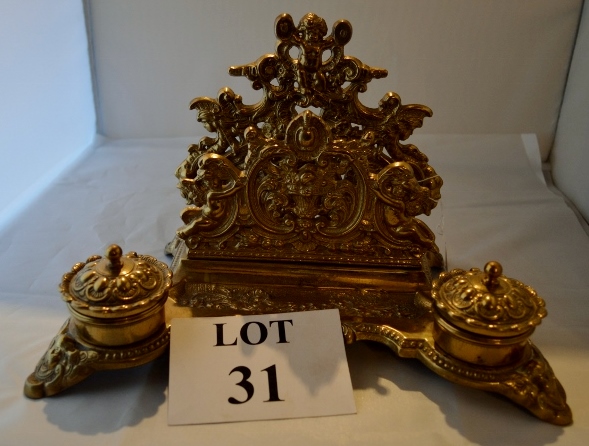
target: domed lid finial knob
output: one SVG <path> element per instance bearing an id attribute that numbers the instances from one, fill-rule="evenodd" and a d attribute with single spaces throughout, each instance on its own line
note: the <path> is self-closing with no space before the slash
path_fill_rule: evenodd
<path id="1" fill-rule="evenodd" d="M 119 273 L 122 267 L 121 257 L 123 255 L 121 247 L 115 244 L 111 244 L 106 250 L 105 257 L 109 260 L 108 267 L 109 270 L 116 275 Z"/>
<path id="2" fill-rule="evenodd" d="M 485 264 L 484 268 L 485 276 L 483 280 L 484 285 L 487 287 L 488 291 L 492 293 L 498 288 L 499 284 L 499 278 L 502 274 L 503 270 L 502 265 L 498 262 L 494 261 L 490 261 Z"/>

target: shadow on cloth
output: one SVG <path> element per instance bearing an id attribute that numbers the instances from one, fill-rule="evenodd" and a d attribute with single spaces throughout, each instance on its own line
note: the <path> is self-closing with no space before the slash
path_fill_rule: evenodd
<path id="1" fill-rule="evenodd" d="M 154 416 L 166 401 L 166 391 L 168 383 L 168 351 L 160 357 L 148 364 L 134 368 L 120 370 L 98 371 L 85 380 L 60 394 L 46 399 L 45 413 L 49 422 L 68 432 L 75 432 L 85 435 L 95 435 L 101 433 L 112 433 L 122 428 L 139 424 L 142 420 Z"/>
<path id="2" fill-rule="evenodd" d="M 460 435 L 470 442 L 483 446 L 502 445 L 534 446 L 554 443 L 559 436 L 563 434 L 563 428 L 541 421 L 526 411 L 500 395 L 469 388 L 452 383 L 438 376 L 417 360 L 400 358 L 389 348 L 381 344 L 370 342 L 359 342 L 346 347 L 353 389 L 374 389 L 385 398 L 394 398 L 390 386 L 382 381 L 388 381 L 404 392 L 418 392 L 436 404 L 444 415 L 448 426 L 458 431 Z M 405 409 L 401 403 L 398 407 L 398 413 L 390 413 L 390 423 L 408 416 L 403 413 Z M 420 415 L 424 423 L 428 423 L 424 415 Z"/>

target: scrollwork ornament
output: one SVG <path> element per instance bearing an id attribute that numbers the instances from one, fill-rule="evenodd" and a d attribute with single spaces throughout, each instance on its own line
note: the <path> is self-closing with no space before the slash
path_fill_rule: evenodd
<path id="1" fill-rule="evenodd" d="M 403 103 L 397 92 L 387 92 L 373 108 L 359 100 L 372 80 L 386 77 L 388 71 L 370 66 L 343 51 L 353 35 L 351 23 L 339 19 L 329 31 L 326 20 L 310 12 L 296 23 L 288 13 L 278 16 L 274 24 L 276 51 L 247 64 L 229 67 L 229 75 L 245 77 L 262 96 L 255 104 L 244 104 L 240 96 L 227 87 L 220 90 L 216 98 L 198 97 L 189 105 L 209 135 L 189 147 L 187 159 L 177 168 L 178 186 L 188 205 L 181 214 L 183 222 L 172 245 L 177 282 L 171 291 L 174 312 L 195 316 L 278 313 L 338 308 L 345 342 L 368 340 L 384 343 L 402 357 L 418 358 L 438 375 L 457 383 L 503 394 L 544 420 L 558 424 L 569 424 L 572 420 L 562 387 L 529 338 L 546 313 L 544 302 L 531 288 L 501 275 L 501 265 L 490 261 L 484 270 L 443 272 L 436 281 L 434 269 L 444 267 L 434 234 L 419 217 L 430 214 L 440 201 L 443 182 L 423 152 L 407 141 L 433 111 L 424 105 Z"/>
<path id="2" fill-rule="evenodd" d="M 179 302 L 181 305 L 209 310 L 239 310 L 250 312 L 261 312 L 266 311 L 272 307 L 273 303 L 269 295 L 265 292 L 259 289 L 244 289 L 218 286 L 213 284 L 188 284 L 185 289 L 184 300 Z"/>
<path id="3" fill-rule="evenodd" d="M 322 262 L 337 253 L 348 263 L 372 263 L 375 257 L 381 263 L 422 265 L 422 257 L 432 261 L 434 266 L 441 266 L 441 258 L 432 233 L 416 216 L 429 213 L 440 197 L 441 180 L 424 155 L 413 145 L 402 144 L 432 111 L 428 108 L 417 104 L 403 105 L 397 93 L 387 93 L 375 108 L 364 106 L 358 98 L 372 79 L 386 77 L 386 70 L 370 67 L 354 57 L 344 55 L 344 47 L 352 37 L 352 25 L 346 20 L 336 21 L 330 35 L 325 20 L 310 12 L 297 25 L 288 14 L 279 15 L 275 23 L 275 34 L 278 39 L 275 54 L 266 54 L 250 64 L 230 67 L 229 74 L 249 78 L 254 89 L 263 91 L 261 100 L 253 105 L 243 104 L 241 97 L 228 88 L 221 89 L 216 99 L 205 97 L 195 98 L 189 107 L 197 111 L 197 119 L 214 137 L 205 137 L 189 147 L 189 157 L 177 168 L 178 186 L 188 205 L 181 215 L 185 224 L 176 234 L 188 244 L 190 258 L 208 258 L 221 244 L 229 257 L 257 257 L 270 255 L 278 261 L 300 253 Z M 318 115 L 310 107 L 320 110 Z"/>
<path id="4" fill-rule="evenodd" d="M 558 425 L 569 425 L 572 421 L 572 412 L 566 402 L 566 394 L 563 387 L 554 374 L 553 370 L 538 349 L 534 346 L 531 350 L 531 357 L 522 366 L 518 367 L 513 375 L 500 383 L 502 393 L 529 410 L 540 418 Z"/>
<path id="5" fill-rule="evenodd" d="M 28 378 L 25 384 L 25 394 L 32 398 L 40 398 L 53 395 L 82 381 L 94 372 L 93 364 L 97 361 L 99 356 L 97 352 L 91 349 L 81 348 L 80 344 L 68 333 L 69 319 L 63 326 L 60 331 L 53 339 L 47 351 L 37 365 L 34 372 Z"/>
<path id="6" fill-rule="evenodd" d="M 139 262 L 134 271 L 129 277 L 121 276 L 110 278 L 98 275 L 92 268 L 92 264 L 88 265 L 81 273 L 76 276 L 70 286 L 70 291 L 77 296 L 83 296 L 90 304 L 122 304 L 128 301 L 140 298 L 147 295 L 158 286 L 158 279 L 152 266 L 144 262 Z"/>
<path id="7" fill-rule="evenodd" d="M 111 313 L 134 311 L 147 307 L 149 302 L 153 303 L 161 299 L 165 290 L 171 283 L 171 274 L 165 265 L 151 256 L 139 255 L 135 252 L 131 252 L 123 256 L 119 246 L 113 245 L 108 249 L 118 250 L 115 257 L 92 256 L 85 263 L 81 262 L 74 265 L 71 271 L 65 274 L 60 285 L 60 289 L 63 298 L 73 309 L 90 314 L 95 311 Z"/>
<path id="8" fill-rule="evenodd" d="M 468 271 L 457 269 L 441 274 L 438 280 L 434 282 L 432 294 L 438 308 L 450 322 L 466 328 L 470 327 L 475 330 L 483 330 L 488 333 L 503 336 L 520 334 L 534 328 L 546 315 L 545 303 L 537 294 L 535 290 L 519 281 L 499 275 L 493 278 L 493 285 L 489 286 L 489 278 L 485 279 L 483 272 L 476 267 Z"/>

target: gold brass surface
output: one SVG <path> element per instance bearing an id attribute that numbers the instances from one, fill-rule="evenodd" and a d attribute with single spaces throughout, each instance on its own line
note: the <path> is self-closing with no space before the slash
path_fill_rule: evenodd
<path id="1" fill-rule="evenodd" d="M 441 179 L 428 163 L 428 158 L 413 145 L 403 143 L 432 111 L 423 105 L 403 105 L 397 93 L 388 92 L 374 109 L 363 105 L 358 98 L 372 79 L 386 77 L 386 70 L 370 67 L 354 57 L 344 55 L 344 47 L 352 36 L 352 27 L 346 19 L 336 22 L 329 37 L 325 20 L 309 12 L 296 27 L 288 14 L 279 15 L 275 24 L 277 47 L 275 54 L 266 54 L 250 64 L 230 67 L 229 74 L 249 78 L 253 88 L 263 92 L 261 100 L 252 106 L 243 104 L 240 96 L 228 88 L 222 88 L 216 98 L 198 97 L 189 106 L 198 112 L 197 120 L 217 136 L 205 137 L 188 148 L 188 158 L 177 168 L 178 186 L 188 205 L 182 212 L 183 225 L 176 234 L 186 246 L 188 259 L 243 259 L 285 265 L 289 263 L 330 264 L 372 267 L 385 266 L 399 271 L 443 266 L 432 231 L 416 216 L 430 213 L 440 197 Z M 298 58 L 291 56 L 294 49 L 298 50 Z"/>
<path id="2" fill-rule="evenodd" d="M 442 181 L 418 147 L 404 143 L 432 112 L 428 107 L 415 104 L 403 105 L 398 94 L 389 91 L 374 108 L 362 104 L 358 97 L 372 80 L 386 77 L 386 70 L 371 67 L 343 52 L 353 33 L 349 21 L 337 20 L 329 35 L 325 20 L 310 12 L 296 26 L 288 13 L 275 19 L 276 51 L 248 64 L 229 68 L 230 75 L 246 77 L 263 94 L 259 102 L 248 106 L 229 88 L 221 88 L 216 98 L 198 97 L 189 104 L 206 130 L 213 134 L 188 147 L 188 156 L 177 169 L 178 186 L 188 205 L 180 214 L 183 224 L 165 250 L 173 256 L 171 270 L 153 258 L 130 253 L 123 257 L 119 246 L 110 246 L 104 259 L 95 255 L 65 274 L 60 288 L 71 315 L 25 384 L 25 394 L 32 399 L 52 395 L 70 387 L 97 370 L 129 367 L 150 361 L 163 352 L 169 343 L 168 325 L 173 318 L 275 313 L 338 308 L 345 342 L 368 340 L 385 344 L 402 357 L 418 359 L 438 375 L 459 384 L 504 395 L 544 421 L 560 425 L 571 424 L 572 416 L 564 390 L 544 357 L 529 338 L 546 314 L 545 303 L 532 288 L 503 275 L 500 263 L 490 261 L 484 268 L 437 273 L 445 266 L 433 233 L 417 216 L 430 213 L 439 200 Z"/>
<path id="3" fill-rule="evenodd" d="M 436 303 L 438 320 L 443 319 L 466 332 L 501 338 L 515 336 L 523 334 L 529 336 L 546 315 L 545 303 L 533 289 L 514 279 L 508 278 L 502 275 L 502 266 L 497 262 L 487 262 L 484 272 L 474 267 L 468 272 L 458 269 L 448 272 L 442 273 L 433 289 L 432 296 Z"/>
<path id="4" fill-rule="evenodd" d="M 502 394 L 547 422 L 563 425 L 573 421 L 564 391 L 544 358 L 528 338 L 546 314 L 544 302 L 530 287 L 502 275 L 501 264 L 489 261 L 484 272 L 455 270 L 431 280 L 443 263 L 432 232 L 417 216 L 430 213 L 439 200 L 442 181 L 418 147 L 404 143 L 432 112 L 425 105 L 403 105 L 398 94 L 389 91 L 374 108 L 362 104 L 359 97 L 371 80 L 386 77 L 386 70 L 370 67 L 355 57 L 344 55 L 344 47 L 352 37 L 352 26 L 346 19 L 335 22 L 329 35 L 325 20 L 310 12 L 296 26 L 289 14 L 282 14 L 275 21 L 276 51 L 248 64 L 229 68 L 229 75 L 246 77 L 263 94 L 259 102 L 247 106 L 231 88 L 221 88 L 216 98 L 198 97 L 189 104 L 206 130 L 214 134 L 189 147 L 187 157 L 176 170 L 179 188 L 188 205 L 180 214 L 184 224 L 166 250 L 173 255 L 174 281 L 166 307 L 166 318 L 270 313 L 339 308 L 345 341 L 370 340 L 385 343 L 402 357 L 417 358 L 438 374 L 457 383 Z"/>
<path id="5" fill-rule="evenodd" d="M 63 299 L 67 303 L 71 316 L 53 340 L 32 374 L 26 380 L 24 394 L 32 399 L 56 394 L 81 381 L 97 370 L 127 368 L 147 363 L 164 352 L 169 342 L 169 331 L 166 325 L 164 307 L 172 279 L 172 273 L 166 265 L 152 257 L 131 252 L 123 256 L 121 248 L 112 244 L 107 250 L 105 257 L 92 256 L 85 262 L 77 263 L 63 277 L 60 287 Z"/>
<path id="6" fill-rule="evenodd" d="M 546 360 L 528 338 L 546 315 L 545 303 L 532 288 L 516 280 L 502 276 L 502 266 L 497 262 L 488 262 L 483 271 L 473 267 L 469 272 L 458 269 L 443 273 L 434 281 L 431 293 L 434 308 L 432 333 L 434 353 L 429 360 L 423 361 L 438 374 L 452 381 L 480 389 L 498 392 L 527 409 L 541 419 L 559 425 L 572 424 L 572 413 L 566 402 L 566 393 Z"/>

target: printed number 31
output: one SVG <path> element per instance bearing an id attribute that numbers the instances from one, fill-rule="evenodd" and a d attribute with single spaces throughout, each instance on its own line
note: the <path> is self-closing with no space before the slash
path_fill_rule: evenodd
<path id="1" fill-rule="evenodd" d="M 230 371 L 229 375 L 235 372 L 238 372 L 242 374 L 242 380 L 235 384 L 241 387 L 246 391 L 247 395 L 246 399 L 242 401 L 232 397 L 228 398 L 228 402 L 232 404 L 243 404 L 250 400 L 254 394 L 254 385 L 248 380 L 251 375 L 251 370 L 245 366 L 237 366 Z M 278 391 L 276 371 L 276 366 L 272 365 L 260 371 L 266 372 L 268 376 L 268 383 L 269 399 L 263 402 L 285 401 L 279 398 Z"/>

